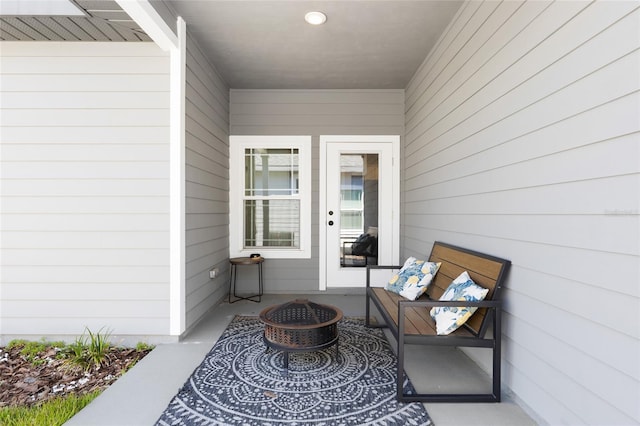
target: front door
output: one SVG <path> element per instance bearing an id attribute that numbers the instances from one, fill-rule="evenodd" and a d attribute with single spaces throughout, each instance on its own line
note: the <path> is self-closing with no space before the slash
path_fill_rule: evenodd
<path id="1" fill-rule="evenodd" d="M 398 232 L 399 179 L 397 154 L 399 150 L 399 136 L 320 136 L 321 155 L 320 258 L 320 289 L 365 286 L 366 266 L 372 264 L 396 264 L 398 257 Z"/>

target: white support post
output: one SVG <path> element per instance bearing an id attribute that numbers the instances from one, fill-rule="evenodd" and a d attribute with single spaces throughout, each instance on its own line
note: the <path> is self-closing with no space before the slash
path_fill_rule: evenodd
<path id="1" fill-rule="evenodd" d="M 178 17 L 177 24 L 178 38 L 178 47 L 171 50 L 170 64 L 171 68 L 170 97 L 170 119 L 171 123 L 170 156 L 170 334 L 179 336 L 186 328 L 186 282 L 185 259 L 186 228 L 185 219 L 185 103 L 186 77 L 186 24 L 182 18 Z"/>
<path id="2" fill-rule="evenodd" d="M 169 184 L 170 188 L 169 203 L 169 228 L 170 251 L 169 256 L 170 279 L 169 288 L 169 333 L 173 336 L 179 336 L 186 330 L 186 281 L 185 258 L 185 122 L 186 50 L 186 22 L 179 16 L 177 20 L 177 35 L 169 27 L 148 0 L 115 0 L 122 8 L 152 39 L 160 48 L 170 53 L 170 137 Z"/>

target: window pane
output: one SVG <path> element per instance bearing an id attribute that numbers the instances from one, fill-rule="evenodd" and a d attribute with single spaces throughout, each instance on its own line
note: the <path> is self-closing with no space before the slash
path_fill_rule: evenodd
<path id="1" fill-rule="evenodd" d="M 277 247 L 300 248 L 300 204 L 299 200 L 244 200 L 245 223 L 244 242 L 244 248 L 263 247 Z"/>
<path id="2" fill-rule="evenodd" d="M 271 196 L 294 195 L 298 194 L 299 184 L 298 168 L 299 162 L 299 156 L 298 149 L 247 148 L 245 151 L 245 196 Z"/>
<path id="3" fill-rule="evenodd" d="M 346 230 L 354 230 L 360 233 L 363 228 L 363 216 L 362 211 L 349 211 L 341 210 L 341 229 Z"/>

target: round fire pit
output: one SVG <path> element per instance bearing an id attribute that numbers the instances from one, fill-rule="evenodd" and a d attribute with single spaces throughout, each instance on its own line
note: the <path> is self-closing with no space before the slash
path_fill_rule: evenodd
<path id="1" fill-rule="evenodd" d="M 339 335 L 337 324 L 343 317 L 342 311 L 338 308 L 333 306 L 317 304 L 303 298 L 282 304 L 265 308 L 260 314 L 260 318 L 265 325 L 264 334 L 264 342 L 268 347 L 284 351 L 284 368 L 288 369 L 289 352 L 315 351 L 336 344 L 336 356 L 338 356 L 338 339 Z"/>

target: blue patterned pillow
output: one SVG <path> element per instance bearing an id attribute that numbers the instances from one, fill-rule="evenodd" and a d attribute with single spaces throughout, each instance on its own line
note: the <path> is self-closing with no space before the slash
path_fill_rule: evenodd
<path id="1" fill-rule="evenodd" d="M 399 272 L 393 275 L 385 287 L 386 290 L 396 293 L 410 300 L 415 300 L 427 291 L 428 287 L 439 268 L 442 263 L 427 262 L 423 260 L 418 260 L 414 257 L 409 257 L 405 262 L 403 266 Z"/>
<path id="2" fill-rule="evenodd" d="M 477 307 L 433 307 L 430 312 L 431 316 L 436 322 L 437 335 L 447 335 L 454 331 L 466 322 L 473 314 L 477 309 Z M 489 290 L 479 286 L 473 282 L 466 270 L 452 282 L 445 291 L 439 300 L 444 301 L 479 301 L 484 300 Z"/>

